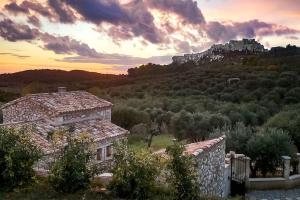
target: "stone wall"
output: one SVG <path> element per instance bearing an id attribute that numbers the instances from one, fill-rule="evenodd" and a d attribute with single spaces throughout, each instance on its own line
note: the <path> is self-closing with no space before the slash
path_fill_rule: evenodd
<path id="1" fill-rule="evenodd" d="M 87 110 L 77 111 L 72 112 L 64 113 L 60 115 L 55 119 L 53 120 L 59 123 L 67 123 L 79 121 L 87 119 L 101 119 L 109 121 L 111 121 L 111 107 L 106 107 L 104 108 L 99 108 L 91 110 Z"/>
<path id="2" fill-rule="evenodd" d="M 204 149 L 196 156 L 198 163 L 198 167 L 200 183 L 200 189 L 202 195 L 209 196 L 224 197 L 226 188 L 226 182 L 225 184 L 226 179 L 225 174 L 225 140 L 223 137 L 219 142 L 215 144 Z"/>

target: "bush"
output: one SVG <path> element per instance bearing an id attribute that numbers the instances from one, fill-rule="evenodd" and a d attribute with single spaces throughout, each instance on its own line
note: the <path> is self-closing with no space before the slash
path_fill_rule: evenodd
<path id="1" fill-rule="evenodd" d="M 247 144 L 247 150 L 252 162 L 255 165 L 250 166 L 254 176 L 259 169 L 262 173 L 264 177 L 268 172 L 275 172 L 276 167 L 281 165 L 282 160 L 281 156 L 291 156 L 293 151 L 293 144 L 287 132 L 283 131 L 283 130 L 271 128 L 266 128 L 268 129 L 263 129 L 250 139 Z"/>
<path id="2" fill-rule="evenodd" d="M 157 191 L 156 184 L 156 178 L 159 174 L 158 158 L 146 151 L 135 151 L 131 149 L 128 149 L 126 143 L 122 142 L 123 143 L 116 144 L 115 148 L 114 161 L 113 170 L 112 168 L 113 175 L 113 179 L 109 187 L 114 194 L 120 198 L 133 199 L 147 199 L 152 196 Z"/>
<path id="3" fill-rule="evenodd" d="M 91 147 L 90 148 L 91 141 L 83 138 L 75 138 L 68 136 L 68 144 L 65 146 L 60 148 L 60 153 L 59 151 L 55 161 L 51 167 L 50 172 L 49 180 L 50 184 L 56 191 L 63 192 L 74 192 L 87 187 L 90 183 L 91 178 L 100 170 L 97 168 L 97 164 L 93 163 L 94 157 Z"/>
<path id="4" fill-rule="evenodd" d="M 170 173 L 169 174 L 168 180 L 174 192 L 174 198 L 179 200 L 183 199 L 188 200 L 193 200 L 200 199 L 199 188 L 199 184 L 198 180 L 196 167 L 197 162 L 196 162 L 195 158 L 189 155 L 183 155 L 184 146 L 178 143 L 174 143 L 176 144 L 167 147 L 167 152 L 170 158 L 167 165 L 167 169 Z"/>
<path id="5" fill-rule="evenodd" d="M 38 147 L 32 144 L 31 140 L 25 130 L 20 131 L 16 131 L 11 129 L 4 129 L 0 128 L 0 187 L 4 188 L 9 189 L 29 183 L 33 178 L 35 174 L 33 168 L 34 164 L 38 161 L 42 154 Z"/>

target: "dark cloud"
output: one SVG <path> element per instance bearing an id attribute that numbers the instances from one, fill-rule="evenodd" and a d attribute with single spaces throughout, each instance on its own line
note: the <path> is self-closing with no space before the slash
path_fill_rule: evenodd
<path id="1" fill-rule="evenodd" d="M 147 3 L 149 6 L 160 10 L 168 12 L 172 12 L 180 16 L 188 22 L 192 24 L 200 24 L 205 23 L 205 19 L 201 11 L 198 7 L 196 1 L 190 0 L 148 0 Z"/>
<path id="2" fill-rule="evenodd" d="M 42 33 L 40 38 L 44 43 L 44 48 L 48 50 L 54 51 L 57 54 L 76 54 L 81 56 L 98 57 L 100 54 L 95 50 L 91 48 L 86 44 L 80 42 L 76 40 L 72 39 L 67 36 L 62 37 L 56 36 L 51 35 L 46 33 Z"/>
<path id="3" fill-rule="evenodd" d="M 10 3 L 5 5 L 4 7 L 8 10 L 14 13 L 29 13 L 29 9 L 27 8 L 22 7 L 16 4 L 16 2 L 12 2 Z"/>
<path id="4" fill-rule="evenodd" d="M 72 10 L 64 3 L 60 0 L 48 0 L 49 6 L 55 11 L 59 18 L 59 21 L 65 23 L 74 23 L 76 21 L 76 17 Z"/>
<path id="5" fill-rule="evenodd" d="M 208 22 L 205 26 L 205 31 L 210 39 L 211 39 L 216 42 L 226 42 L 231 39 L 234 39 L 240 37 L 254 38 L 257 37 L 273 35 L 285 35 L 299 33 L 299 30 L 293 29 L 275 24 L 268 23 L 259 21 L 260 20 L 251 20 L 251 21 L 235 23 L 225 24 L 227 23 L 213 22 Z"/>
<path id="6" fill-rule="evenodd" d="M 42 16 L 46 17 L 51 21 L 58 21 L 64 23 L 73 23 L 76 21 L 76 17 L 72 10 L 64 3 L 60 0 L 48 0 L 48 5 L 47 3 L 43 4 L 40 3 L 35 1 L 29 1 L 25 0 L 20 4 L 19 5 L 14 2 L 4 5 L 7 10 L 16 14 L 17 13 L 29 14 L 31 10 L 32 11 L 41 15 Z"/>
<path id="7" fill-rule="evenodd" d="M 9 41 L 14 42 L 21 40 L 31 40 L 36 39 L 39 35 L 39 31 L 36 29 L 31 29 L 29 26 L 25 25 L 17 24 L 15 23 L 9 19 L 5 19 L 2 21 L 0 21 L 0 36 Z"/>
<path id="8" fill-rule="evenodd" d="M 118 1 L 114 0 L 66 0 L 66 3 L 72 7 L 88 21 L 98 24 L 102 23 L 103 22 L 109 22 L 113 24 L 118 24 L 126 22 L 126 23 L 130 21 L 128 13 L 119 3 Z"/>
<path id="9" fill-rule="evenodd" d="M 38 13 L 43 16 L 50 18 L 54 17 L 53 16 L 53 14 L 50 9 L 46 6 L 44 6 L 37 2 L 33 1 L 25 1 L 27 0 L 23 1 L 20 5 L 20 7 L 27 9 L 33 10 L 34 11 Z"/>
<path id="10" fill-rule="evenodd" d="M 66 0 L 67 4 L 77 11 L 85 20 L 92 22 L 99 25 L 104 22 L 109 23 L 115 25 L 111 30 L 116 38 L 123 38 L 129 39 L 140 36 L 149 41 L 153 43 L 159 43 L 163 41 L 162 36 L 160 32 L 157 28 L 154 23 L 154 18 L 147 8 L 143 1 L 139 0 L 135 0 L 125 5 L 121 5 L 118 1 L 114 0 Z"/>

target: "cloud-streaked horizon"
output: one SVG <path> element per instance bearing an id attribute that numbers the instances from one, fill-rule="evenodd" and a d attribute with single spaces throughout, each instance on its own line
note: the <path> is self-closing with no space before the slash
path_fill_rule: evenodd
<path id="1" fill-rule="evenodd" d="M 268 22 L 258 17 L 242 21 L 234 21 L 226 19 L 221 21 L 211 20 L 205 16 L 205 7 L 199 7 L 196 0 L 64 0 L 44 0 L 36 1 L 21 0 L 17 1 L 6 1 L 1 9 L 0 26 L 0 34 L 6 46 L 26 41 L 29 45 L 37 47 L 39 51 L 52 52 L 50 58 L 55 65 L 63 65 L 75 63 L 80 64 L 94 64 L 105 65 L 106 70 L 110 64 L 112 70 L 116 70 L 116 66 L 135 66 L 149 62 L 154 62 L 165 64 L 169 62 L 172 55 L 201 51 L 214 43 L 224 43 L 232 39 L 255 38 L 268 44 L 273 42 L 278 45 L 278 39 L 282 40 L 281 46 L 288 44 L 282 39 L 298 41 L 300 33 L 299 28 L 286 25 L 280 20 L 276 22 Z M 93 28 L 81 30 L 88 34 L 83 36 L 79 27 L 89 26 Z M 68 30 L 74 28 L 74 32 L 64 31 L 64 27 Z M 55 31 L 52 27 L 63 27 Z M 0 56 L 10 56 L 7 54 L 0 54 Z M 10 55 L 18 55 L 14 51 Z M 0 51 L 6 51 L 3 47 Z"/>

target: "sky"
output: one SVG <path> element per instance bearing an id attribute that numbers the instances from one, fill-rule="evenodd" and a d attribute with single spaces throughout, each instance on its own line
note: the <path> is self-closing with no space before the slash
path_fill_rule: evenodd
<path id="1" fill-rule="evenodd" d="M 85 70 L 103 73 L 118 74 L 125 74 L 128 68 L 134 67 L 148 63 L 167 64 L 171 62 L 171 57 L 178 54 L 201 52 L 216 43 L 225 43 L 232 39 L 255 38 L 267 48 L 274 46 L 285 46 L 289 44 L 300 45 L 300 0 L 150 0 L 4 0 L 0 0 L 0 73 L 10 73 L 24 70 L 37 69 Z"/>

